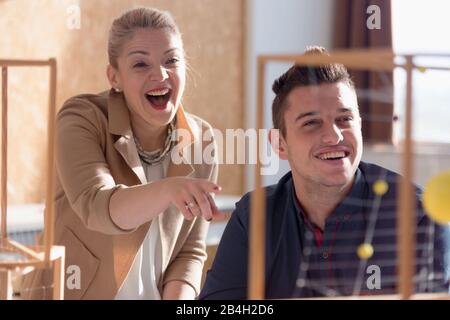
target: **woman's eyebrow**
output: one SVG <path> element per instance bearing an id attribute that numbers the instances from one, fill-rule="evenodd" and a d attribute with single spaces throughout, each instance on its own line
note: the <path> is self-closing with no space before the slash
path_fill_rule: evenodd
<path id="1" fill-rule="evenodd" d="M 147 51 L 141 50 L 135 50 L 130 52 L 126 55 L 129 56 L 135 54 L 149 55 L 151 54 Z M 171 53 L 169 52 L 180 50 L 179 48 L 175 47 L 176 48 L 172 48 L 165 51 L 164 54 Z"/>
<path id="2" fill-rule="evenodd" d="M 140 50 L 134 50 L 136 51 L 132 51 L 127 54 L 127 56 L 129 56 L 135 54 L 150 55 L 150 53 L 146 51 Z"/>
<path id="3" fill-rule="evenodd" d="M 338 109 L 338 112 L 344 113 L 347 112 L 351 112 L 349 113 L 353 112 L 353 109 L 349 108 L 342 108 Z"/>
<path id="4" fill-rule="evenodd" d="M 164 52 L 164 54 L 167 54 L 174 51 L 180 51 L 180 48 L 176 47 L 169 49 Z"/>

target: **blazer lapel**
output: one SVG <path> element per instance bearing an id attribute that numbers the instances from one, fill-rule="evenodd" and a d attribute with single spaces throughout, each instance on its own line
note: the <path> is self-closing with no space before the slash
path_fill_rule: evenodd
<path id="1" fill-rule="evenodd" d="M 120 136 L 114 144 L 115 149 L 119 152 L 127 164 L 136 175 L 142 184 L 147 183 L 146 176 L 139 157 L 133 137 L 128 110 L 122 94 L 116 93 L 111 90 L 108 101 L 109 129 L 110 133 Z"/>
<path id="2" fill-rule="evenodd" d="M 119 152 L 128 165 L 136 175 L 139 179 L 142 184 L 148 183 L 147 181 L 145 173 L 137 151 L 136 146 L 134 142 L 131 137 L 125 136 L 121 136 L 114 144 L 115 149 Z"/>
<path id="3" fill-rule="evenodd" d="M 162 269 L 165 270 L 169 262 L 169 257 L 172 256 L 172 252 L 178 235 L 184 221 L 184 216 L 176 209 L 172 205 L 158 218 L 161 242 L 162 264 Z M 172 152 L 178 152 L 181 158 L 183 158 L 183 153 L 190 149 L 192 156 L 194 149 L 196 140 L 198 139 L 198 128 L 188 122 L 182 106 L 180 106 L 177 112 L 177 129 L 184 129 L 189 133 L 187 141 L 179 141 Z M 173 177 L 180 176 L 189 177 L 193 175 L 195 171 L 193 166 L 189 161 L 178 163 L 173 162 L 173 157 L 171 157 L 167 172 L 167 177 Z M 163 278 L 161 277 L 159 285 L 161 289 Z"/>

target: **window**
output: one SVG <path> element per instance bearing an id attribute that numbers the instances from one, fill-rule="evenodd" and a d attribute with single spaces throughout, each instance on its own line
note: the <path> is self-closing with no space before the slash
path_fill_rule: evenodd
<path id="1" fill-rule="evenodd" d="M 393 47 L 395 52 L 402 53 L 437 53 L 450 54 L 450 39 L 448 35 L 450 28 L 450 1 L 442 0 L 392 0 L 392 17 Z M 450 71 L 423 70 L 414 72 L 413 93 L 414 116 L 413 129 L 413 138 L 419 142 L 427 142 L 450 143 Z M 395 129 L 395 135 L 401 140 L 404 132 L 402 121 L 404 113 L 404 105 L 406 74 L 403 70 L 395 70 L 394 75 L 395 97 L 395 111 L 399 116 L 400 120 L 399 124 Z M 450 58 L 428 58 L 415 59 L 416 63 L 429 66 L 438 64 L 442 66 L 450 67 Z"/>

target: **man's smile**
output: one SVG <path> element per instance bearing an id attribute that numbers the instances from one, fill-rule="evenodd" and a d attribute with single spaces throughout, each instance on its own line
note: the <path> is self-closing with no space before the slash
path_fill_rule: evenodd
<path id="1" fill-rule="evenodd" d="M 317 159 L 329 162 L 334 162 L 348 158 L 351 154 L 351 149 L 345 146 L 335 146 L 333 147 L 327 147 L 319 149 L 318 151 L 314 153 L 314 157 Z"/>

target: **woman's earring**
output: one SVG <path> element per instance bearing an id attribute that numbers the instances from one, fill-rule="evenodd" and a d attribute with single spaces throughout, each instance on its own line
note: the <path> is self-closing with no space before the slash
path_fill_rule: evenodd
<path id="1" fill-rule="evenodd" d="M 118 88 L 114 88 L 114 91 L 118 93 L 122 92 L 120 91 L 122 90 Z"/>

